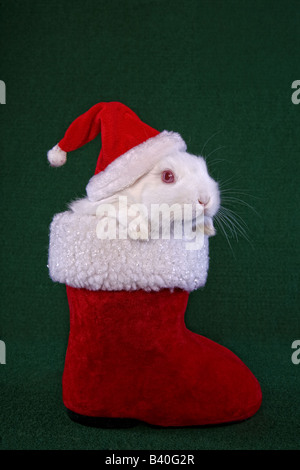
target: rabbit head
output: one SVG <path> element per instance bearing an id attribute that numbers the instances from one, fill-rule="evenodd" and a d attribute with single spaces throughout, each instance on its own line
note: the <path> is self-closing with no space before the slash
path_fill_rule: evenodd
<path id="1" fill-rule="evenodd" d="M 196 221 L 197 213 L 204 215 L 204 233 L 209 236 L 215 235 L 215 230 L 213 224 L 213 218 L 219 209 L 220 203 L 220 195 L 217 182 L 212 179 L 208 173 L 206 163 L 204 159 L 188 153 L 178 151 L 163 157 L 155 164 L 151 170 L 141 176 L 129 186 L 104 199 L 90 201 L 89 198 L 73 202 L 70 207 L 75 212 L 79 212 L 85 214 L 96 214 L 100 204 L 112 204 L 116 205 L 120 197 L 126 197 L 127 205 L 137 204 L 146 207 L 147 218 L 151 212 L 151 208 L 155 205 L 167 204 L 168 206 L 179 205 L 184 210 L 185 205 L 189 205 L 192 209 L 191 216 Z"/>
<path id="2" fill-rule="evenodd" d="M 152 204 L 167 204 L 170 206 L 177 204 L 181 206 L 190 205 L 193 209 L 192 215 L 195 216 L 196 210 L 200 205 L 204 213 L 206 230 L 209 231 L 209 235 L 213 235 L 214 231 L 212 221 L 220 206 L 220 196 L 218 184 L 209 176 L 205 160 L 201 157 L 182 152 L 180 152 L 163 157 L 153 168 L 150 172 L 142 177 L 131 186 L 122 191 L 122 195 L 127 195 L 128 199 L 142 204 L 146 206 L 149 213 Z"/>

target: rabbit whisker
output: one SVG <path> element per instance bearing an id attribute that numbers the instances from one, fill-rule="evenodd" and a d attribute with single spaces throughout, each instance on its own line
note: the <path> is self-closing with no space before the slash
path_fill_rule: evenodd
<path id="1" fill-rule="evenodd" d="M 223 201 L 228 204 L 234 204 L 234 203 L 238 204 L 243 205 L 249 208 L 257 215 L 261 218 L 262 218 L 260 214 L 258 213 L 254 207 L 245 201 L 239 198 L 232 196 L 221 196 Z"/>
<path id="2" fill-rule="evenodd" d="M 209 154 L 205 156 L 205 159 L 207 159 L 214 153 L 219 150 L 223 148 L 225 148 L 225 146 L 221 146 L 217 148 L 209 153 Z"/>
<path id="3" fill-rule="evenodd" d="M 203 155 L 204 150 L 206 146 L 211 139 L 223 131 L 220 130 L 218 131 L 209 137 L 203 146 L 202 150 L 201 151 L 200 155 Z"/>

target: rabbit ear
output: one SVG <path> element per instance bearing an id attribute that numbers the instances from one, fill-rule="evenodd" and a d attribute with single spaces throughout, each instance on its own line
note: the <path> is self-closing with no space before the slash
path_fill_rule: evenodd
<path id="1" fill-rule="evenodd" d="M 179 151 L 183 153 L 186 149 L 186 144 L 178 133 L 164 131 L 157 135 L 147 140 L 141 144 L 134 147 L 116 159 L 102 171 L 93 176 L 90 180 L 86 188 L 87 195 L 90 201 L 99 201 L 105 198 L 109 197 L 127 187 L 129 187 L 142 176 L 148 173 L 163 156 Z"/>

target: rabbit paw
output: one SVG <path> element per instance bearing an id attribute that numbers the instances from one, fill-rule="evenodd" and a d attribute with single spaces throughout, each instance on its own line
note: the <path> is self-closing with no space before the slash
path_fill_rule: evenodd
<path id="1" fill-rule="evenodd" d="M 148 224 L 146 223 L 142 223 L 138 224 L 134 223 L 130 223 L 128 227 L 128 231 L 127 231 L 129 238 L 130 238 L 134 240 L 149 240 L 149 235 Z"/>

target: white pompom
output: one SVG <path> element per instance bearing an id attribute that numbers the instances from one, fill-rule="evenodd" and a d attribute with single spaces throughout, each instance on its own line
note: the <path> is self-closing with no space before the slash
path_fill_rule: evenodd
<path id="1" fill-rule="evenodd" d="M 51 166 L 55 167 L 59 167 L 65 164 L 67 159 L 67 153 L 60 148 L 57 143 L 52 149 L 48 151 L 47 156 L 49 162 Z"/>

